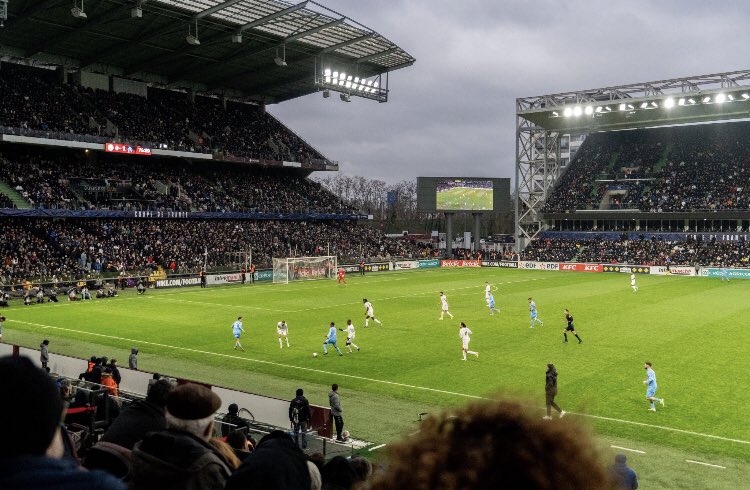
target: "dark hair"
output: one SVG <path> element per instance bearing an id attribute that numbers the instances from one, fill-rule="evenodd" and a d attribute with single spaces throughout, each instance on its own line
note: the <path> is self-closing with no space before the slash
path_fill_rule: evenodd
<path id="1" fill-rule="evenodd" d="M 152 379 L 156 380 L 160 380 L 161 379 L 161 375 L 158 373 L 154 373 L 152 377 Z"/>
<path id="2" fill-rule="evenodd" d="M 460 322 L 460 324 L 462 327 L 466 327 L 466 324 L 464 322 Z"/>
<path id="3" fill-rule="evenodd" d="M 226 439 L 227 444 L 231 447 L 235 449 L 243 450 L 247 450 L 247 444 L 248 440 L 246 436 L 242 430 L 235 430 L 228 435 Z"/>
<path id="4" fill-rule="evenodd" d="M 296 396 L 302 396 L 303 394 L 304 393 L 302 388 L 298 388 L 296 391 Z"/>
<path id="5" fill-rule="evenodd" d="M 236 319 L 239 320 L 240 320 L 244 317 L 240 316 Z"/>
<path id="6" fill-rule="evenodd" d="M 363 457 L 359 456 L 355 456 L 350 459 L 350 465 L 355 474 L 357 480 L 362 482 L 367 481 L 372 474 L 372 465 L 369 460 Z"/>
<path id="7" fill-rule="evenodd" d="M 238 414 L 239 410 L 239 408 L 237 404 L 235 403 L 233 403 L 228 406 L 228 412 L 231 414 Z"/>
<path id="8" fill-rule="evenodd" d="M 117 360 L 113 358 L 109 362 L 110 365 L 113 365 L 117 363 Z"/>
<path id="9" fill-rule="evenodd" d="M 146 401 L 154 404 L 160 407 L 166 407 L 167 401 L 167 397 L 174 388 L 174 385 L 169 380 L 161 379 L 152 384 L 146 397 Z"/>
<path id="10" fill-rule="evenodd" d="M 531 413 L 519 402 L 491 401 L 455 408 L 424 420 L 418 433 L 389 446 L 386 454 L 388 471 L 380 474 L 370 487 L 376 490 L 404 489 L 523 488 L 546 490 L 565 488 L 586 488 L 609 489 L 617 488 L 601 461 L 589 434 L 572 420 L 548 422 Z M 575 466 L 570 466 L 570 461 L 577 461 Z"/>
<path id="11" fill-rule="evenodd" d="M 333 391 L 337 391 L 338 389 L 338 384 L 334 383 L 333 385 L 332 383 L 332 389 Z"/>
<path id="12" fill-rule="evenodd" d="M 645 362 L 646 365 L 650 367 L 652 367 L 652 363 L 650 362 Z"/>
<path id="13" fill-rule="evenodd" d="M 47 345 L 49 345 L 49 341 L 48 339 L 44 339 L 42 342 L 42 344 Z"/>
<path id="14" fill-rule="evenodd" d="M 357 475 L 347 459 L 342 456 L 335 456 L 320 469 L 321 475 L 325 488 L 341 488 L 350 489 L 357 480 Z"/>

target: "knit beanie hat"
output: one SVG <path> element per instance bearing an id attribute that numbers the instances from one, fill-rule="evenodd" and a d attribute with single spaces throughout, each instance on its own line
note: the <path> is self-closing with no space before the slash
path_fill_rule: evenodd
<path id="1" fill-rule="evenodd" d="M 0 420 L 5 421 L 2 437 L 0 439 L 0 458 L 28 455 L 43 455 L 49 446 L 58 428 L 62 416 L 63 408 L 62 400 L 55 382 L 43 371 L 35 366 L 28 357 L 0 356 L 0 392 L 6 395 L 0 406 Z M 21 416 L 30 423 L 15 423 Z"/>
<path id="2" fill-rule="evenodd" d="M 187 383 L 176 388 L 168 395 L 166 408 L 168 413 L 176 418 L 184 420 L 199 420 L 213 415 L 221 406 L 221 398 L 205 386 L 193 383 Z"/>

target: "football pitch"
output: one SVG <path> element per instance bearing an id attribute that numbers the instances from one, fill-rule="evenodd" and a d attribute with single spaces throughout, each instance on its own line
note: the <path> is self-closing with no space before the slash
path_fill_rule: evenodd
<path id="1" fill-rule="evenodd" d="M 481 189 L 465 187 L 455 187 L 447 190 L 438 191 L 436 199 L 436 208 L 439 210 L 493 210 L 493 188 Z"/>
<path id="2" fill-rule="evenodd" d="M 5 310 L 4 341 L 36 348 L 42 338 L 49 338 L 51 352 L 80 356 L 109 355 L 124 364 L 131 346 L 140 347 L 139 368 L 291 400 L 297 387 L 303 387 L 311 403 L 326 405 L 330 383 L 339 383 L 346 425 L 354 437 L 381 445 L 418 429 L 417 414 L 482 399 L 513 396 L 524 401 L 534 415 L 543 416 L 545 367 L 552 361 L 559 371 L 558 404 L 593 430 L 604 449 L 626 453 L 646 488 L 739 488 L 750 478 L 750 392 L 747 388 L 747 361 L 750 348 L 750 281 L 658 276 L 637 276 L 639 292 L 631 292 L 628 275 L 482 269 L 440 269 L 348 276 L 346 286 L 329 281 L 147 291 L 143 297 L 128 292 L 114 299 L 24 307 L 17 304 Z M 343 329 L 348 318 L 354 320 L 360 352 L 313 357 L 313 351 L 322 354 L 322 343 L 331 321 Z M 652 414 L 645 399 L 643 362 L 652 361 L 665 406 Z M 472 329 L 471 348 L 481 355 L 462 362 L 457 322 L 464 321 Z M 564 308 L 570 309 L 583 344 L 563 342 Z M 247 352 L 234 351 L 230 325 L 241 314 L 247 333 L 241 338 Z M 484 298 L 485 281 L 491 281 L 500 313 L 490 317 Z M 279 348 L 275 324 L 282 319 L 288 322 L 291 348 Z M 529 328 L 528 296 L 534 297 L 544 327 Z M 381 325 L 364 326 L 363 298 L 370 300 Z M 440 321 L 439 291 L 445 291 L 455 318 Z M 344 352 L 345 333 L 339 332 L 339 346 Z"/>

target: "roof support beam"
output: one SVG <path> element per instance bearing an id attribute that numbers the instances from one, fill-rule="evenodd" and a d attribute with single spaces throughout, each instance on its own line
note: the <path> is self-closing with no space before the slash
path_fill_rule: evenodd
<path id="1" fill-rule="evenodd" d="M 355 59 L 354 62 L 361 63 L 369 61 L 398 52 L 401 49 L 397 48 L 393 48 L 366 56 Z"/>
<path id="2" fill-rule="evenodd" d="M 254 28 L 268 23 L 271 21 L 302 9 L 306 7 L 308 1 L 306 0 L 300 3 L 261 18 L 238 27 L 236 32 L 241 33 L 248 29 Z"/>
<path id="3" fill-rule="evenodd" d="M 225 9 L 238 3 L 243 0 L 227 0 L 227 1 L 199 12 L 193 16 L 193 20 L 197 20 L 210 15 L 217 12 Z"/>
<path id="4" fill-rule="evenodd" d="M 319 54 L 324 54 L 337 51 L 338 50 L 352 45 L 357 43 L 371 39 L 378 36 L 374 33 L 371 33 L 336 44 L 332 45 L 321 50 Z"/>
<path id="5" fill-rule="evenodd" d="M 301 32 L 284 38 L 284 42 L 292 42 L 297 40 L 333 27 L 343 24 L 345 21 L 345 19 L 339 19 Z"/>
<path id="6" fill-rule="evenodd" d="M 65 0 L 46 0 L 36 4 L 32 7 L 28 7 L 17 15 L 10 18 L 5 22 L 5 29 L 8 29 L 17 23 L 29 19 L 45 9 L 58 6 L 56 4 L 61 4 Z M 34 4 L 34 2 L 30 2 L 30 6 Z"/>

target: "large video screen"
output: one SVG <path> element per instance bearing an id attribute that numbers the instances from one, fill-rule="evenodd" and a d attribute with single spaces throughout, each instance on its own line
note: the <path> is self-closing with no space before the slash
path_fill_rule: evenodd
<path id="1" fill-rule="evenodd" d="M 492 211 L 494 199 L 493 196 L 493 180 L 467 179 L 445 179 L 436 181 L 436 209 L 439 211 Z"/>

